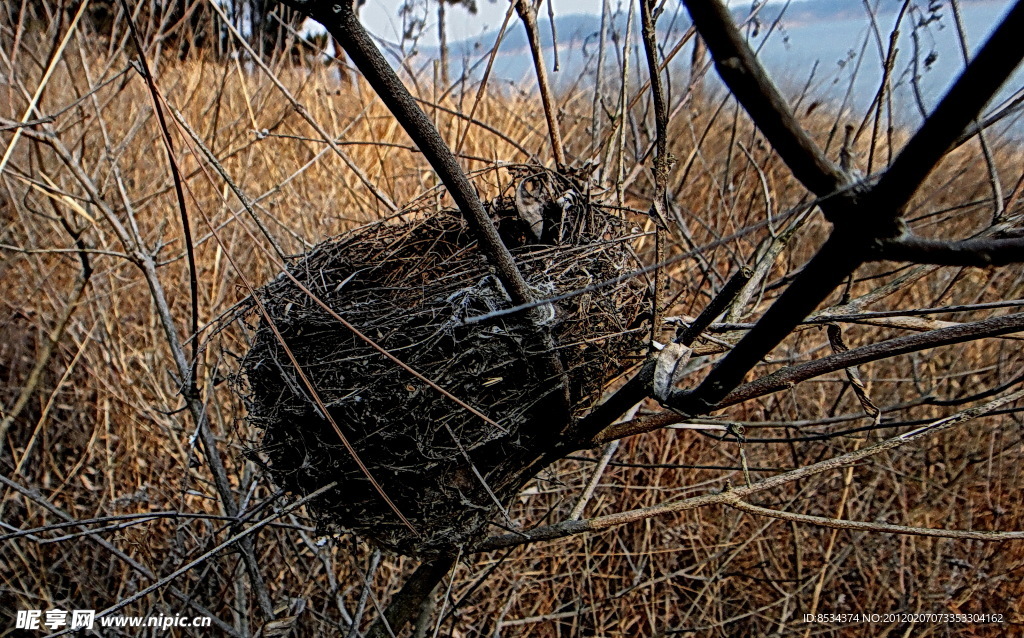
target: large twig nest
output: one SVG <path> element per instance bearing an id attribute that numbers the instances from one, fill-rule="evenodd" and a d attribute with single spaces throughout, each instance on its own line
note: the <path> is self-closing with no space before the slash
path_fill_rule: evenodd
<path id="1" fill-rule="evenodd" d="M 334 480 L 340 485 L 312 502 L 310 507 L 324 531 L 351 530 L 393 551 L 421 556 L 447 551 L 481 534 L 489 520 L 502 525 L 502 507 L 540 467 L 536 463 L 558 435 L 592 407 L 608 382 L 626 370 L 643 348 L 646 331 L 640 318 L 649 308 L 649 285 L 642 279 L 631 278 L 618 285 L 542 306 L 543 324 L 567 373 L 562 379 L 538 378 L 536 330 L 525 312 L 468 325 L 463 320 L 512 305 L 460 216 L 447 212 L 369 225 L 315 247 L 288 269 L 294 278 L 369 339 L 497 424 L 488 423 L 397 365 L 336 319 L 283 273 L 257 294 L 291 353 L 290 357 L 255 304 L 249 314 L 256 333 L 242 364 L 243 390 L 251 423 L 264 431 L 255 453 L 279 487 L 305 495 Z M 638 269 L 631 243 L 636 227 L 577 198 L 560 199 L 561 225 L 549 220 L 548 237 L 556 246 L 524 241 L 542 234 L 523 206 L 525 190 L 520 185 L 518 198 L 499 199 L 490 206 L 509 244 L 524 275 L 539 297 L 554 297 Z M 319 407 L 292 362 L 293 355 L 336 425 L 375 480 L 414 529 L 404 524 L 372 485 Z M 569 418 L 556 417 L 567 390 L 570 406 Z M 565 184 L 544 173 L 547 184 Z"/>

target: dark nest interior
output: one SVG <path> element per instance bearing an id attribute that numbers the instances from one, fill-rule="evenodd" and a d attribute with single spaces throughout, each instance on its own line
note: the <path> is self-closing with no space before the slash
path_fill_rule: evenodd
<path id="1" fill-rule="evenodd" d="M 448 552 L 483 535 L 489 523 L 504 526 L 504 506 L 541 467 L 552 442 L 598 401 L 606 385 L 638 361 L 649 335 L 650 283 L 642 276 L 544 306 L 536 313 L 549 348 L 552 343 L 566 373 L 557 379 L 543 378 L 543 347 L 529 313 L 521 312 L 467 325 L 464 320 L 512 305 L 461 216 L 452 211 L 414 214 L 368 225 L 319 245 L 291 264 L 288 271 L 303 287 L 283 273 L 256 293 L 280 335 L 276 335 L 254 302 L 247 319 L 254 332 L 251 348 L 242 360 L 240 380 L 250 423 L 263 430 L 261 442 L 251 451 L 278 486 L 304 496 L 336 480 L 338 485 L 310 502 L 309 507 L 324 532 L 351 531 L 391 551 L 422 556 Z M 543 234 L 524 206 L 522 181 L 515 194 L 488 204 L 520 268 L 538 298 L 552 297 L 632 272 L 641 267 L 632 246 L 638 228 L 575 195 L 547 199 Z M 471 412 L 371 347 L 367 338 L 492 421 Z M 302 287 L 359 331 L 359 336 L 316 302 Z M 319 405 L 292 361 L 293 356 L 319 398 Z M 372 476 L 395 507 L 385 501 L 366 475 Z M 340 432 L 355 451 L 365 470 L 341 440 Z"/>

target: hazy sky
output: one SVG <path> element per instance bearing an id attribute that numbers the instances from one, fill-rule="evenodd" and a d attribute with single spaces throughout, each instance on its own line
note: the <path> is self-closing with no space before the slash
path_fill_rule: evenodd
<path id="1" fill-rule="evenodd" d="M 478 8 L 477 14 L 473 15 L 459 7 L 448 8 L 448 33 L 450 41 L 456 41 L 477 35 L 484 31 L 500 27 L 510 3 L 505 0 L 476 0 Z M 404 0 L 368 0 L 362 11 L 363 23 L 375 34 L 388 40 L 397 40 L 402 27 L 398 12 L 398 8 Z M 600 14 L 601 0 L 552 0 L 555 16 L 587 13 Z M 426 31 L 421 42 L 427 45 L 432 45 L 437 43 L 436 5 L 432 1 L 428 10 Z M 620 6 L 625 7 L 625 1 L 611 0 L 611 6 L 613 10 Z M 547 5 L 542 6 L 542 12 L 546 13 Z"/>
<path id="2" fill-rule="evenodd" d="M 500 27 L 509 6 L 508 0 L 476 0 L 478 12 L 474 15 L 459 7 L 451 7 L 448 11 L 448 37 L 453 42 L 475 36 L 485 31 Z M 391 41 L 397 41 L 402 28 L 401 20 L 398 16 L 398 8 L 406 0 L 367 0 L 361 12 L 364 25 L 374 34 Z M 600 15 L 602 0 L 551 0 L 555 15 L 589 14 Z M 437 42 L 436 2 L 431 0 L 426 18 L 427 24 L 421 43 L 434 46 Z M 625 9 L 629 0 L 609 0 L 612 10 Z M 726 0 L 727 4 L 740 7 L 753 5 L 752 0 Z M 541 9 L 542 14 L 546 15 L 548 8 L 546 2 Z M 674 9 L 670 1 L 667 5 L 667 12 Z M 767 0 L 768 3 L 784 2 L 786 0 Z M 829 0 L 809 0 L 817 2 L 826 2 Z M 411 0 L 422 4 L 422 0 Z"/>
<path id="3" fill-rule="evenodd" d="M 500 27 L 509 6 L 508 0 L 476 0 L 478 9 L 475 15 L 459 7 L 448 7 L 448 38 L 452 42 L 476 36 L 485 31 Z M 391 42 L 398 41 L 402 28 L 401 20 L 398 15 L 398 8 L 406 0 L 367 0 L 361 13 L 364 25 L 374 34 Z M 551 0 L 556 16 L 578 14 L 600 14 L 602 0 Z M 427 25 L 420 43 L 428 46 L 437 45 L 437 28 L 436 5 L 434 0 L 429 0 L 426 18 Z M 629 0 L 609 0 L 612 10 L 625 9 Z M 751 0 L 727 0 L 727 4 L 742 7 L 752 5 Z M 543 14 L 547 14 L 547 3 L 541 9 Z M 1011 0 L 992 0 L 1006 4 Z M 769 4 L 786 0 L 768 0 Z M 421 5 L 423 0 L 411 0 Z M 826 2 L 829 0 L 809 0 L 819 2 Z M 668 2 L 669 12 L 674 8 Z"/>

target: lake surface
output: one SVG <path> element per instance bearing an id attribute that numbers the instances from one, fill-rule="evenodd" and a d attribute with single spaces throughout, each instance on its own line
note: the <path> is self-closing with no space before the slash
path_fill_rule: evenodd
<path id="1" fill-rule="evenodd" d="M 780 33 L 754 40 L 763 47 L 760 56 L 782 85 L 794 92 L 803 86 L 813 69 L 816 79 L 812 84 L 814 97 L 836 104 L 843 104 L 849 91 L 848 105 L 854 112 L 861 113 L 871 104 L 882 78 L 883 57 L 869 21 L 863 18 L 840 20 L 785 29 Z M 913 77 L 918 77 L 921 100 L 928 109 L 936 104 L 965 66 L 961 47 L 952 13 L 948 7 L 943 7 L 936 21 L 916 29 L 918 45 L 915 56 L 914 25 L 922 15 L 906 15 L 901 25 L 892 77 L 893 102 L 903 123 L 919 123 L 921 119 L 912 86 Z M 961 12 L 971 55 L 978 49 L 1009 7 L 1006 1 L 963 5 Z M 896 23 L 896 14 L 878 16 L 878 28 L 881 35 L 883 51 L 887 51 L 889 35 Z M 992 105 L 1016 92 L 1024 81 L 1024 73 L 1020 69 L 1005 86 Z"/>

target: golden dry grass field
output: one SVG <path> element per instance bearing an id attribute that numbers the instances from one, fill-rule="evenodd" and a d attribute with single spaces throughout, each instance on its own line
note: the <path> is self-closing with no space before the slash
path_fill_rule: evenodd
<path id="1" fill-rule="evenodd" d="M 280 273 L 279 257 L 231 187 L 175 117 L 176 111 L 215 156 L 285 255 L 298 255 L 332 236 L 408 207 L 428 212 L 452 206 L 436 176 L 368 85 L 339 75 L 337 67 L 276 57 L 263 69 L 246 59 L 149 54 L 178 165 L 194 245 L 200 334 L 191 335 L 189 265 L 176 190 L 151 97 L 127 40 L 100 48 L 80 29 L 50 66 L 55 44 L 66 31 L 25 30 L 13 50 L 13 31 L 0 34 L 6 50 L 0 74 L 0 145 L 6 160 L 0 183 L 0 635 L 43 635 L 13 628 L 18 609 L 109 609 L 195 561 L 194 565 L 116 613 L 211 615 L 213 629 L 109 633 L 103 635 L 345 636 L 355 614 L 365 631 L 419 562 L 380 552 L 350 534 L 321 536 L 304 508 L 284 511 L 297 497 L 280 493 L 247 452 L 261 441 L 231 383 L 252 334 L 244 324 L 223 322 L 250 293 Z M 510 517 L 523 530 L 569 519 L 589 483 L 594 489 L 578 516 L 607 527 L 548 541 L 462 556 L 425 615 L 428 636 L 1002 636 L 1024 631 L 1024 539 L 957 538 L 831 527 L 716 503 L 647 516 L 637 511 L 746 485 L 859 450 L 1019 389 L 1024 335 L 1016 333 L 885 358 L 858 366 L 866 394 L 882 414 L 868 415 L 844 370 L 835 371 L 688 422 L 574 454 L 542 471 L 511 504 Z M 692 319 L 739 267 L 763 265 L 748 295 L 699 340 L 685 386 L 692 386 L 772 303 L 828 235 L 829 227 L 804 189 L 725 92 L 686 86 L 678 80 L 669 129 L 668 194 L 678 213 L 666 235 L 665 316 Z M 1021 402 L 1011 400 L 992 413 L 881 453 L 749 495 L 748 503 L 793 515 L 931 529 L 1010 532 L 1024 529 Z M 966 268 L 878 262 L 862 267 L 818 309 L 854 317 L 837 323 L 849 348 L 1018 312 L 1024 288 L 1021 266 Z M 556 95 L 569 161 L 595 160 L 594 193 L 643 229 L 631 246 L 644 264 L 657 262 L 650 217 L 653 122 L 645 87 L 612 77 L 594 116 L 594 87 L 581 83 Z M 460 158 L 484 200 L 509 193 L 510 165 L 552 161 L 541 103 L 533 91 L 458 85 L 446 93 L 421 78 L 411 89 Z M 918 191 L 906 218 L 921 236 L 970 237 L 992 227 L 993 216 L 1019 230 L 1022 152 L 993 132 L 986 138 L 991 170 L 976 136 L 951 151 Z M 864 174 L 882 169 L 911 133 L 824 106 L 812 110 L 795 98 L 797 117 L 830 158 L 838 160 L 847 123 L 859 130 L 848 152 Z M 824 324 L 802 324 L 749 378 L 833 353 Z M 1003 623 L 908 622 L 905 615 L 869 623 L 804 622 L 805 613 L 1002 614 Z M 215 449 L 205 448 L 183 393 L 172 342 L 197 363 L 198 385 Z M 281 632 L 267 622 L 238 544 L 218 545 L 267 517 L 250 546 Z M 231 513 L 218 494 L 209 455 L 220 457 L 237 510 Z M 639 415 L 664 412 L 648 399 Z M 337 140 L 332 149 L 310 121 Z M 36 108 L 26 108 L 45 75 Z M 921 315 L 916 309 L 967 307 Z M 10 123 L 46 118 L 22 129 Z"/>

